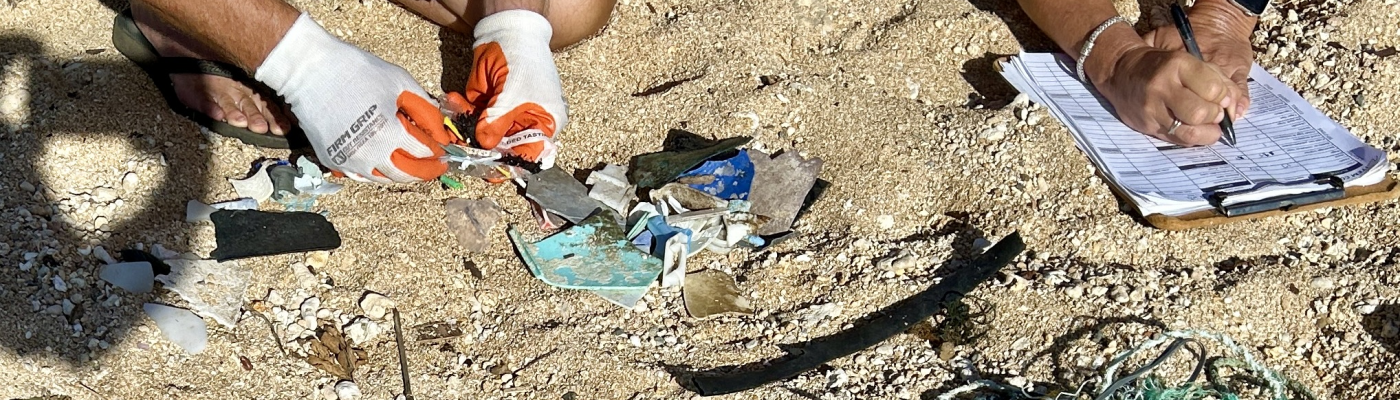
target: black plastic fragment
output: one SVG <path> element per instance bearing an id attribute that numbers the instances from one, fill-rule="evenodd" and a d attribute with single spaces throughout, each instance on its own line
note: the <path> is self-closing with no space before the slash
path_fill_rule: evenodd
<path id="1" fill-rule="evenodd" d="M 1018 233 L 1013 232 L 967 266 L 961 268 L 932 287 L 881 310 L 879 316 L 853 328 L 803 344 L 790 358 L 761 363 L 762 368 L 730 372 L 722 375 L 692 376 L 689 380 L 695 390 L 703 396 L 727 394 L 752 389 L 768 383 L 793 377 L 833 360 L 875 345 L 929 318 L 942 309 L 950 297 L 959 297 L 971 291 L 1017 257 L 1026 247 Z"/>
<path id="2" fill-rule="evenodd" d="M 171 273 L 171 267 L 155 256 L 145 251 L 134 249 L 126 249 L 119 252 L 120 259 L 124 262 L 148 262 L 152 266 L 154 275 L 167 275 Z"/>
<path id="3" fill-rule="evenodd" d="M 214 225 L 217 247 L 210 255 L 219 262 L 252 257 L 335 249 L 341 245 L 341 238 L 331 223 L 322 215 L 309 212 L 291 212 L 275 213 L 252 210 L 220 210 L 210 215 Z"/>

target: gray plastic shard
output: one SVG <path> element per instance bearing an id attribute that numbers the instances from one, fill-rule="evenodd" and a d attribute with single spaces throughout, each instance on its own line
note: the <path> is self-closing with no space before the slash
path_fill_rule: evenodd
<path id="1" fill-rule="evenodd" d="M 151 262 L 139 261 L 141 262 L 127 262 L 104 265 L 99 272 L 99 277 L 112 285 L 133 293 L 146 293 L 152 290 L 154 282 L 154 272 Z"/>
<path id="2" fill-rule="evenodd" d="M 802 208 L 806 199 L 816 182 L 823 162 L 818 158 L 805 159 L 792 150 L 771 158 L 760 151 L 750 150 L 755 173 L 748 200 L 752 203 L 751 213 L 772 218 L 755 232 L 760 235 L 770 235 L 788 231 Z"/>
<path id="3" fill-rule="evenodd" d="M 557 215 L 575 224 L 587 218 L 600 208 L 611 208 L 588 196 L 588 188 L 569 174 L 558 167 L 554 167 L 525 177 L 526 187 L 526 196 L 537 203 L 546 211 Z"/>

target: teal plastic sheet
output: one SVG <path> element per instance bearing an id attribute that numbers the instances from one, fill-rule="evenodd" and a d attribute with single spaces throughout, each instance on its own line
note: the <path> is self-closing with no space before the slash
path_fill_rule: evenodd
<path id="1" fill-rule="evenodd" d="M 635 247 L 618 223 L 619 217 L 612 210 L 602 210 L 583 220 L 579 224 L 534 243 L 526 242 L 513 227 L 508 232 L 523 260 L 533 275 L 551 285 L 563 288 L 596 290 L 607 289 L 645 288 L 655 282 L 663 269 L 662 261 Z"/>

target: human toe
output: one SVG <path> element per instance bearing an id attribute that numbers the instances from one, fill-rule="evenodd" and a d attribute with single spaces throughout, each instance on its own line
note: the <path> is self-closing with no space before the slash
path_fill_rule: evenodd
<path id="1" fill-rule="evenodd" d="M 247 123 L 245 127 L 251 131 L 261 134 L 269 132 L 269 123 L 267 118 L 255 98 L 245 97 L 239 104 L 242 112 L 246 117 Z"/>

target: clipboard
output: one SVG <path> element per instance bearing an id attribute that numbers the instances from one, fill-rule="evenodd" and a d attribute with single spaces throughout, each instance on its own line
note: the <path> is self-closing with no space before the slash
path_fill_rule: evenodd
<path id="1" fill-rule="evenodd" d="M 1160 214 L 1141 215 L 1140 210 L 1133 210 L 1153 227 L 1168 231 L 1177 231 L 1216 226 L 1234 222 L 1246 221 L 1307 211 L 1321 208 L 1382 202 L 1400 197 L 1400 185 L 1388 174 L 1381 182 L 1371 185 L 1339 188 L 1336 198 L 1329 199 L 1318 197 L 1297 196 L 1275 199 L 1266 199 L 1251 205 L 1251 212 L 1230 216 L 1225 215 L 1218 209 L 1202 210 L 1178 216 L 1171 216 Z M 1102 180 L 1120 199 L 1128 199 L 1119 188 Z"/>

